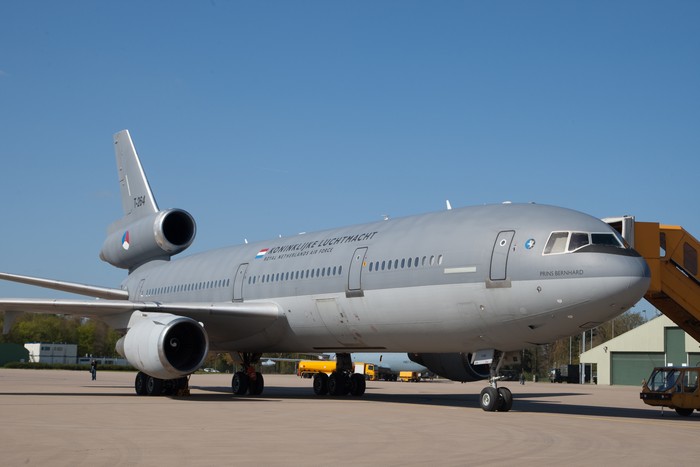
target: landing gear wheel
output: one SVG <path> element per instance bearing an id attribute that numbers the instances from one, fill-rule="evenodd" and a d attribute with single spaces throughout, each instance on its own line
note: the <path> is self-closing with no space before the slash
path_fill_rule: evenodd
<path id="1" fill-rule="evenodd" d="M 148 375 L 146 382 L 146 391 L 147 395 L 152 396 L 160 396 L 163 392 L 163 380 L 149 376 Z"/>
<path id="2" fill-rule="evenodd" d="M 495 411 L 499 403 L 500 398 L 497 389 L 489 386 L 483 389 L 480 394 L 480 402 L 481 408 L 485 411 Z"/>
<path id="3" fill-rule="evenodd" d="M 262 394 L 264 387 L 264 380 L 263 375 L 259 372 L 255 372 L 255 379 L 249 378 L 249 386 L 248 390 L 250 395 L 258 395 Z"/>
<path id="4" fill-rule="evenodd" d="M 682 408 L 676 408 L 675 411 L 676 411 L 678 415 L 685 416 L 685 417 L 690 416 L 693 412 L 694 409 Z"/>
<path id="5" fill-rule="evenodd" d="M 366 383 L 365 376 L 358 373 L 353 373 L 350 378 L 350 394 L 357 397 L 361 396 L 365 393 L 366 387 Z"/>
<path id="6" fill-rule="evenodd" d="M 343 373 L 333 372 L 328 379 L 328 391 L 330 395 L 334 396 L 338 396 L 347 395 L 350 389 L 350 381 L 348 377 Z"/>
<path id="7" fill-rule="evenodd" d="M 142 396 L 147 394 L 146 388 L 148 376 L 144 373 L 139 371 L 136 376 L 135 381 L 135 388 L 136 394 Z"/>
<path id="8" fill-rule="evenodd" d="M 248 376 L 242 371 L 237 371 L 234 375 L 232 379 L 232 391 L 234 395 L 244 395 L 248 390 L 250 381 Z"/>
<path id="9" fill-rule="evenodd" d="M 313 390 L 316 395 L 324 395 L 328 394 L 328 376 L 324 373 L 316 373 L 313 378 Z"/>
<path id="10" fill-rule="evenodd" d="M 513 400 L 512 393 L 507 387 L 497 388 L 497 390 L 499 397 L 499 402 L 498 406 L 496 410 L 498 411 L 505 412 L 509 411 L 512 407 Z"/>

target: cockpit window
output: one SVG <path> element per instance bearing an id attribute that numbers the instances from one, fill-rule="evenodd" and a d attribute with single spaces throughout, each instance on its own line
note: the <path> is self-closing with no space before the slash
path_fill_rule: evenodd
<path id="1" fill-rule="evenodd" d="M 568 248 L 568 251 L 573 251 L 589 244 L 590 244 L 589 235 L 588 233 L 577 232 L 573 232 L 571 235 Z"/>
<path id="2" fill-rule="evenodd" d="M 544 254 L 553 254 L 564 253 L 566 250 L 566 246 L 569 232 L 553 232 L 548 240 L 544 250 Z"/>
<path id="3" fill-rule="evenodd" d="M 612 233 L 594 233 L 590 236 L 592 237 L 593 244 L 598 245 L 605 245 L 619 247 L 623 247 L 622 243 L 620 242 L 618 237 Z"/>
<path id="4" fill-rule="evenodd" d="M 547 255 L 552 254 L 559 254 L 569 252 L 573 252 L 589 245 L 593 245 L 610 246 L 620 248 L 627 248 L 618 236 L 613 233 L 599 233 L 577 232 L 552 232 L 544 248 L 543 254 Z"/>

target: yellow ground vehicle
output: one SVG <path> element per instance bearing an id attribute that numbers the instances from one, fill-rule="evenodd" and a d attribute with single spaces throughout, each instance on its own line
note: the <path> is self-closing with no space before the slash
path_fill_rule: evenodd
<path id="1" fill-rule="evenodd" d="M 329 375 L 336 370 L 336 360 L 303 360 L 298 362 L 297 374 L 299 377 L 310 378 L 317 373 L 324 373 Z"/>
<path id="2" fill-rule="evenodd" d="M 700 410 L 700 391 L 699 387 L 700 367 L 658 367 L 653 370 L 648 380 L 643 383 L 642 390 L 640 397 L 646 405 L 674 408 L 679 415 L 688 416 L 692 414 L 693 410 Z"/>
<path id="3" fill-rule="evenodd" d="M 396 381 L 396 375 L 388 368 L 379 366 L 372 363 L 355 362 L 354 365 L 354 372 L 366 375 L 365 376 L 366 380 L 371 381 L 377 381 L 381 380 L 388 381 Z"/>
<path id="4" fill-rule="evenodd" d="M 420 372 L 412 371 L 401 371 L 399 374 L 399 380 L 403 382 L 416 382 L 420 381 Z"/>

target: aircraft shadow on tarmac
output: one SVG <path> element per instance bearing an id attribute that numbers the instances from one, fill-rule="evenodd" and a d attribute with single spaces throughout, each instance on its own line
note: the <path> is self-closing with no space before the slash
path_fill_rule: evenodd
<path id="1" fill-rule="evenodd" d="M 194 393 L 185 397 L 168 396 L 183 403 L 222 402 L 249 402 L 270 403 L 275 401 L 324 399 L 329 400 L 344 400 L 355 402 L 372 402 L 454 407 L 481 411 L 479 404 L 479 394 L 392 394 L 372 392 L 372 387 L 368 386 L 368 391 L 361 399 L 350 396 L 336 397 L 315 395 L 311 388 L 297 387 L 266 386 L 264 396 L 232 396 L 230 387 L 214 386 L 190 386 Z M 580 396 L 582 393 L 560 392 L 558 393 L 529 393 L 522 396 L 515 395 L 512 412 L 531 413 L 550 413 L 555 414 L 640 419 L 659 419 L 662 415 L 661 410 L 644 407 L 639 408 L 596 406 L 581 404 L 568 404 L 564 401 L 567 397 Z M 82 386 L 96 391 L 74 393 L 68 392 L 0 392 L 0 396 L 5 395 L 11 396 L 106 397 L 132 398 L 137 397 L 130 386 L 113 385 L 109 386 L 97 386 Z M 700 421 L 700 417 L 697 413 L 689 417 L 681 417 L 669 408 L 664 413 L 669 415 L 664 418 L 690 421 L 695 420 Z M 104 392 L 103 389 L 115 389 L 119 392 Z"/>
<path id="2" fill-rule="evenodd" d="M 637 408 L 583 405 L 579 404 L 568 404 L 561 400 L 569 397 L 582 395 L 579 393 L 558 392 L 560 393 L 528 393 L 519 398 L 515 394 L 512 412 L 565 414 L 571 415 L 641 419 L 657 419 L 662 416 L 661 411 L 643 406 Z M 233 400 L 251 402 L 255 401 L 268 402 L 275 400 L 304 399 L 316 399 L 343 400 L 343 397 L 321 396 L 314 395 L 311 388 L 269 386 L 265 388 L 265 396 L 232 396 L 230 387 L 216 387 L 195 386 L 191 387 L 209 394 L 198 393 L 182 399 L 194 402 L 217 402 Z M 347 401 L 356 401 L 423 405 L 453 407 L 459 407 L 469 410 L 481 410 L 479 403 L 479 394 L 399 394 L 373 393 L 368 385 L 366 394 L 360 398 L 344 396 Z M 672 409 L 666 409 L 667 419 L 690 420 L 700 420 L 699 414 L 689 417 L 680 417 Z"/>

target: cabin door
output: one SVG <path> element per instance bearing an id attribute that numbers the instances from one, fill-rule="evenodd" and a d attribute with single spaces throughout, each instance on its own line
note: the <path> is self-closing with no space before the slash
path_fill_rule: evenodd
<path id="1" fill-rule="evenodd" d="M 507 261 L 515 231 L 510 230 L 499 232 L 494 244 L 492 253 L 490 271 L 490 279 L 493 281 L 498 281 L 505 280 L 507 276 Z"/>
<path id="2" fill-rule="evenodd" d="M 354 253 L 350 264 L 348 280 L 348 296 L 362 296 L 361 276 L 364 262 L 368 247 L 363 247 L 361 248 L 357 248 Z"/>
<path id="3" fill-rule="evenodd" d="M 248 265 L 248 263 L 241 263 L 238 267 L 234 280 L 233 297 L 233 302 L 239 302 L 243 301 L 243 287 L 245 275 Z"/>

